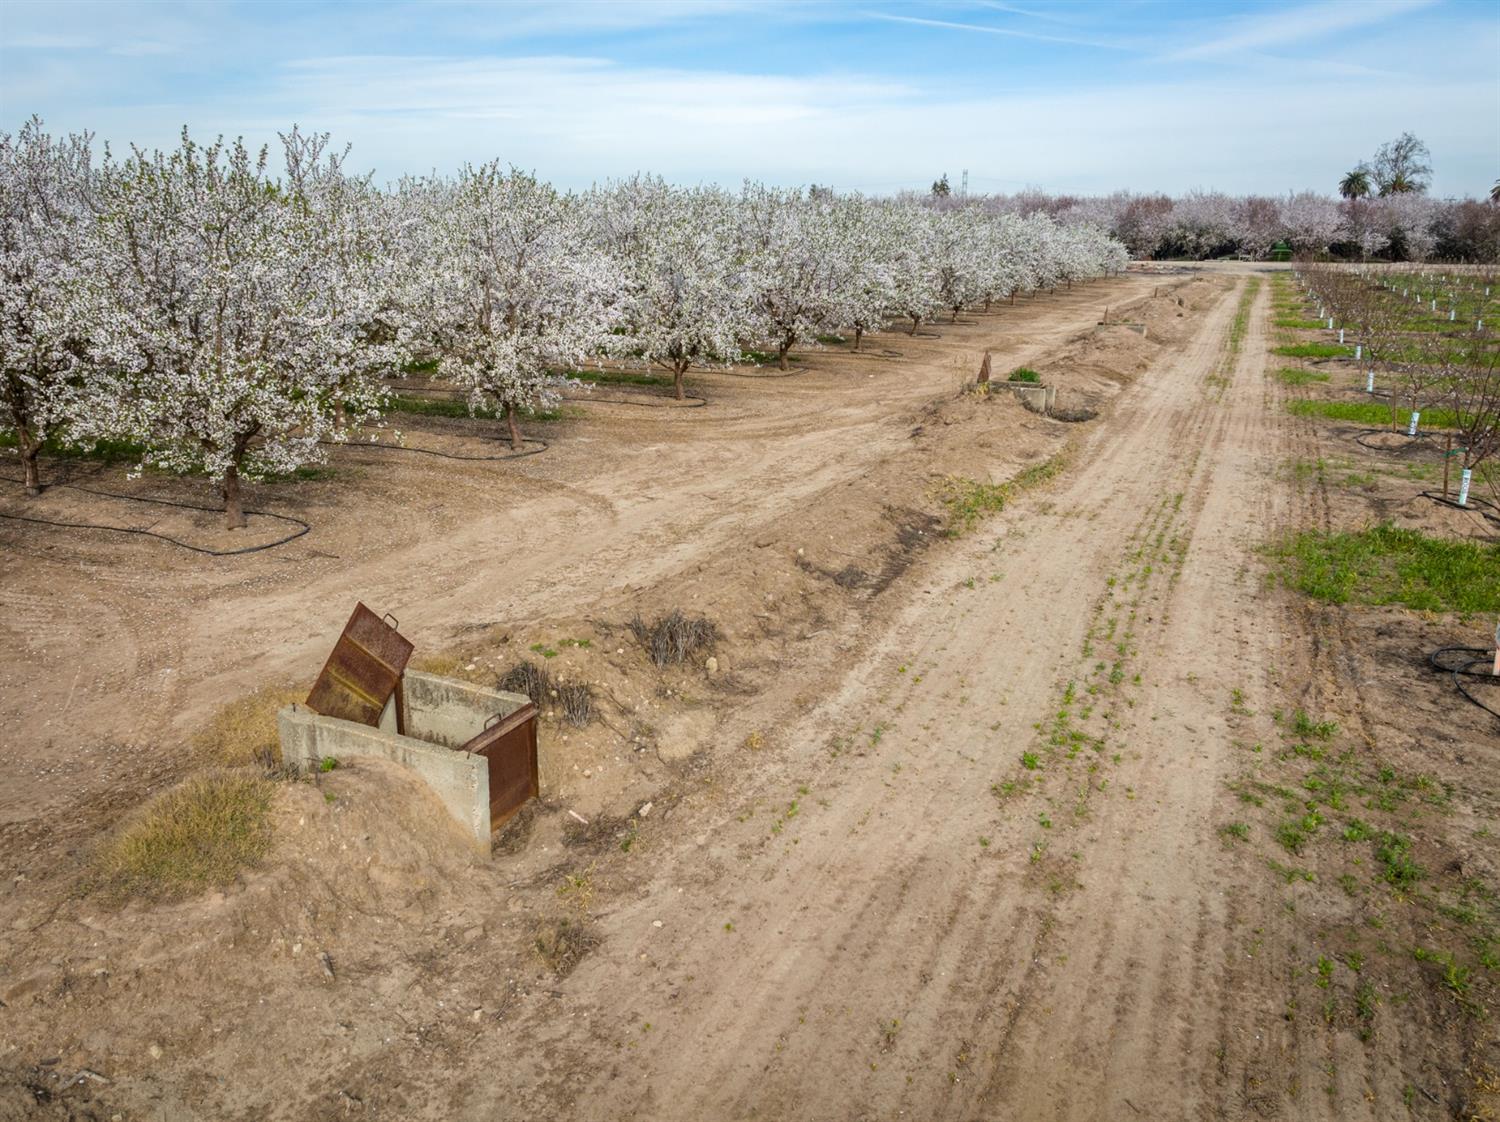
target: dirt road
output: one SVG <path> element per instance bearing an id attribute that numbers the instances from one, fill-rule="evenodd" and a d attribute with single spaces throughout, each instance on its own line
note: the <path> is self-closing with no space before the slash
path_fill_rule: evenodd
<path id="1" fill-rule="evenodd" d="M 577 1118 L 1127 1117 L 1127 1098 L 1153 1118 L 1196 1117 L 1223 1098 L 1221 1048 L 1253 1060 L 1258 1049 L 1235 1034 L 1225 941 L 1231 921 L 1214 819 L 1230 748 L 1223 729 L 1229 682 L 1252 688 L 1276 656 L 1277 619 L 1255 620 L 1246 528 L 1273 514 L 1264 481 L 1277 446 L 1251 370 L 1237 370 L 1222 397 L 1207 381 L 1225 362 L 1234 299 L 1222 301 L 1187 349 L 1141 386 L 1075 455 L 1067 483 L 1015 507 L 931 568 L 877 646 L 851 666 L 839 693 L 801 720 L 760 795 L 661 856 L 646 891 L 607 916 L 605 948 L 568 979 L 572 1016 L 538 1030 L 565 1067 L 596 1075 L 569 1095 Z M 502 1110 L 507 1096 L 477 1091 L 470 1111 Z M 598 1064 L 597 1048 L 629 1047 L 620 1061 Z M 581 1018 L 597 1033 L 585 1047 L 575 1038 Z"/>

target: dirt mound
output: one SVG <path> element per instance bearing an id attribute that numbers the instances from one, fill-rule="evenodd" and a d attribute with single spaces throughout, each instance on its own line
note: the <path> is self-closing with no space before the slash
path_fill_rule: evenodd
<path id="1" fill-rule="evenodd" d="M 46 943 L 25 946 L 9 957 L 0 984 L 10 1031 L 39 1042 L 55 1063 L 16 1074 L 42 1117 L 102 1116 L 163 1082 L 179 1089 L 162 1104 L 199 1117 L 191 1072 L 246 1070 L 289 1025 L 321 1026 L 297 1047 L 303 1054 L 322 1054 L 330 1072 L 347 1046 L 366 1039 L 362 1012 L 373 1000 L 393 1007 L 395 1021 L 424 1002 L 406 992 L 434 961 L 478 943 L 503 911 L 509 883 L 547 868 L 556 848 L 500 866 L 478 856 L 431 792 L 410 773 L 384 761 L 359 759 L 303 782 L 280 784 L 275 807 L 277 847 L 264 865 L 219 891 L 175 905 L 108 909 L 87 896 L 67 903 L 48 923 Z M 504 972 L 531 967 L 510 941 Z M 130 1016 L 98 1016 L 105 1005 L 138 1011 Z M 220 1102 L 236 1102 L 230 1090 Z"/>

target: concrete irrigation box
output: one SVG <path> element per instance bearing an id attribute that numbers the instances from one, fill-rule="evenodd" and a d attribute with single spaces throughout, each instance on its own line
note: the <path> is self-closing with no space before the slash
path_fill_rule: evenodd
<path id="1" fill-rule="evenodd" d="M 528 697 L 410 670 L 404 676 L 407 735 L 396 733 L 395 699 L 385 706 L 378 728 L 320 714 L 296 703 L 281 710 L 277 720 L 284 763 L 314 770 L 326 756 L 338 759 L 367 756 L 390 760 L 419 774 L 482 851 L 489 853 L 491 837 L 490 762 L 483 756 L 461 749 L 494 722 L 531 705 Z"/>
<path id="2" fill-rule="evenodd" d="M 1032 382 L 1007 382 L 991 384 L 1008 387 L 1021 405 L 1031 411 L 1044 415 L 1050 413 L 1055 404 L 1056 387 Z"/>

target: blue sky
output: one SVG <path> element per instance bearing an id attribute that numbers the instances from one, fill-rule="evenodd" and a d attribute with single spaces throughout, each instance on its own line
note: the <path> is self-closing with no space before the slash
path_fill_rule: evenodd
<path id="1" fill-rule="evenodd" d="M 620 0 L 614 3 L 83 3 L 0 0 L 0 129 L 11 130 L 35 112 L 55 131 L 89 129 L 113 145 L 169 146 L 181 127 L 266 141 L 294 122 L 353 144 L 353 164 L 384 179 L 498 157 L 570 187 L 646 169 L 680 182 L 762 180 L 886 192 L 969 170 L 971 191 L 1013 191 L 1029 185 L 1055 191 L 1222 189 L 1238 193 L 1332 188 L 1339 174 L 1402 129 L 1416 132 L 1433 150 L 1434 194 L 1479 194 L 1500 176 L 1500 0 L 1317 0 L 1293 3 L 997 0 L 942 3 Z"/>

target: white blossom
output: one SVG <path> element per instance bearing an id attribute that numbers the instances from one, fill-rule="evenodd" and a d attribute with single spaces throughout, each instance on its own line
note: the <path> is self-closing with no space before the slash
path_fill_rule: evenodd
<path id="1" fill-rule="evenodd" d="M 15 136 L 0 133 L 0 430 L 13 433 L 23 462 L 25 487 L 31 495 L 41 491 L 36 456 L 48 436 L 64 423 L 78 400 L 76 391 L 88 347 L 90 312 L 89 214 L 85 205 L 92 176 L 89 136 L 77 135 L 55 140 L 43 132 L 41 121 L 32 117 Z"/>
<path id="2" fill-rule="evenodd" d="M 411 202 L 431 208 L 429 309 L 438 346 L 440 372 L 466 390 L 471 409 L 503 410 L 517 451 L 523 446 L 517 422 L 517 411 L 554 408 L 570 380 L 558 370 L 576 370 L 605 348 L 609 331 L 619 317 L 620 272 L 615 263 L 590 242 L 579 201 L 518 170 L 503 171 L 497 160 L 479 167 L 466 167 L 454 182 L 433 181 L 408 191 Z"/>
<path id="3" fill-rule="evenodd" d="M 340 290 L 337 264 L 329 254 L 318 217 L 266 173 L 267 151 L 252 155 L 241 142 L 197 146 L 184 130 L 181 146 L 171 153 L 135 151 L 122 164 L 106 163 L 100 182 L 101 215 L 97 232 L 98 274 L 107 286 L 107 303 L 90 328 L 95 360 L 74 425 L 82 438 L 121 437 L 144 445 L 143 462 L 179 471 L 200 470 L 221 481 L 229 525 L 243 526 L 239 481 L 321 460 L 319 441 L 332 435 L 327 356 L 347 341 L 333 296 Z"/>

